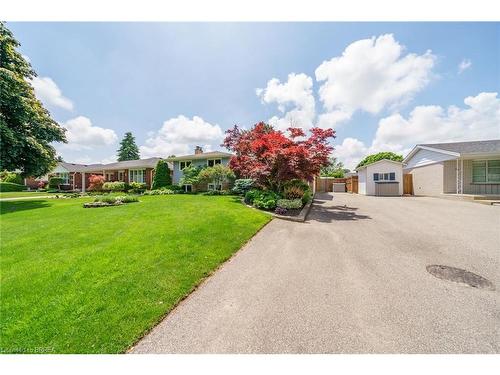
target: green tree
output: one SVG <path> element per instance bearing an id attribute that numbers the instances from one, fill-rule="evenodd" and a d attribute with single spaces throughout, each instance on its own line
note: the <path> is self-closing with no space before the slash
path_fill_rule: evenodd
<path id="1" fill-rule="evenodd" d="M 22 171 L 23 176 L 40 176 L 49 172 L 56 165 L 56 152 L 51 142 L 66 142 L 65 131 L 58 123 L 51 118 L 50 114 L 36 97 L 30 81 L 37 75 L 31 66 L 16 49 L 21 45 L 2 21 L 0 24 L 0 170 L 14 170 L 18 169 Z"/>
<path id="2" fill-rule="evenodd" d="M 330 157 L 328 160 L 328 165 L 320 169 L 320 176 L 325 177 L 333 177 L 340 178 L 344 177 L 345 170 L 344 165 L 343 163 L 339 161 L 336 157 Z"/>
<path id="3" fill-rule="evenodd" d="M 384 159 L 396 161 L 401 161 L 403 160 L 403 156 L 392 152 L 380 152 L 378 153 L 366 156 L 365 158 L 360 161 L 356 167 L 356 168 L 376 162 Z"/>
<path id="4" fill-rule="evenodd" d="M 201 167 L 190 166 L 186 167 L 182 170 L 183 174 L 183 175 L 180 179 L 179 184 L 180 186 L 185 185 L 195 185 L 199 183 L 199 175 L 202 169 Z"/>
<path id="5" fill-rule="evenodd" d="M 131 132 L 127 132 L 124 137 L 120 143 L 120 147 L 117 152 L 118 156 L 118 161 L 135 160 L 140 159 L 139 149 L 135 142 L 135 138 Z"/>
<path id="6" fill-rule="evenodd" d="M 170 170 L 167 162 L 161 159 L 160 159 L 157 164 L 155 170 L 155 172 L 153 180 L 152 189 L 159 189 L 159 188 L 168 186 L 172 184 L 172 182 L 170 174 Z"/>
<path id="7" fill-rule="evenodd" d="M 204 183 L 213 183 L 217 186 L 222 185 L 224 182 L 232 180 L 235 178 L 234 172 L 227 166 L 220 164 L 215 165 L 215 166 L 202 169 L 198 176 L 199 182 Z"/>

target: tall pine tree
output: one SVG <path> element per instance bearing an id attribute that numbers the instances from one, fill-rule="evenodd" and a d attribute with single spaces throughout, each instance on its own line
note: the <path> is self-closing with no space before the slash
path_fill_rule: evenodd
<path id="1" fill-rule="evenodd" d="M 66 142 L 65 129 L 52 119 L 50 114 L 36 97 L 30 80 L 37 75 L 31 66 L 16 49 L 20 44 L 3 22 L 0 22 L 0 170 L 12 170 L 21 169 L 23 176 L 41 176 L 50 171 L 56 165 L 56 153 L 54 148 L 51 144 L 55 142 Z"/>
<path id="2" fill-rule="evenodd" d="M 117 150 L 118 156 L 118 161 L 135 160 L 140 159 L 139 149 L 135 142 L 135 138 L 131 132 L 126 132 L 123 139 L 120 143 L 120 147 L 118 151 Z"/>

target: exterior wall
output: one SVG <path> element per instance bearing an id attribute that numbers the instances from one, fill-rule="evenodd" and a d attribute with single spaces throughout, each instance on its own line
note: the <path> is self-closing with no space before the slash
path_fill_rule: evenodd
<path id="1" fill-rule="evenodd" d="M 489 194 L 494 195 L 500 195 L 500 183 L 472 183 L 472 160 L 464 160 L 463 163 L 464 172 L 463 175 L 463 194 L 470 194 L 485 195 Z M 500 159 L 500 155 L 496 157 L 488 158 L 490 160 L 496 159 L 496 160 Z"/>
<path id="2" fill-rule="evenodd" d="M 173 169 L 172 182 L 173 184 L 177 184 L 179 183 L 182 176 L 182 171 L 178 168 L 180 168 L 180 162 L 178 161 L 174 161 L 173 164 Z M 192 161 L 192 166 L 199 167 L 206 167 L 207 165 L 207 159 L 195 159 L 193 160 Z M 222 165 L 228 165 L 230 159 L 228 158 L 222 158 L 221 161 Z"/>
<path id="3" fill-rule="evenodd" d="M 370 195 L 376 195 L 376 184 L 373 178 L 373 173 L 395 173 L 395 182 L 399 182 L 398 191 L 398 195 L 403 195 L 403 174 L 402 165 L 387 161 L 388 162 L 381 162 L 368 165 L 364 170 L 366 174 L 366 192 L 363 194 Z"/>
<path id="4" fill-rule="evenodd" d="M 363 169 L 358 172 L 358 194 L 362 194 L 366 195 L 367 190 L 366 185 L 367 181 L 367 168 Z"/>
<path id="5" fill-rule="evenodd" d="M 443 162 L 431 164 L 428 165 L 411 169 L 405 169 L 405 173 L 409 173 L 412 174 L 413 185 L 414 191 L 414 195 L 421 195 L 434 196 L 439 195 L 443 193 L 443 183 L 444 179 L 443 172 Z"/>
<path id="6" fill-rule="evenodd" d="M 423 149 L 418 150 L 411 159 L 407 161 L 405 168 L 407 169 L 420 167 L 431 164 L 448 160 L 454 160 L 455 158 L 454 156 L 432 151 Z"/>

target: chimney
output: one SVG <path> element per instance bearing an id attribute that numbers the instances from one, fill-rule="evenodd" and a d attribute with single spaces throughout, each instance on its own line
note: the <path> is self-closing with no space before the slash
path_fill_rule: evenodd
<path id="1" fill-rule="evenodd" d="M 203 152 L 203 151 L 202 147 L 198 146 L 196 146 L 195 149 L 195 155 L 202 154 Z"/>

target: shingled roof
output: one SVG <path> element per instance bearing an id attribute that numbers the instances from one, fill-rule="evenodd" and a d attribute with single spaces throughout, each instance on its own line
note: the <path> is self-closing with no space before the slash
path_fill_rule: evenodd
<path id="1" fill-rule="evenodd" d="M 462 142 L 445 143 L 427 144 L 420 144 L 416 146 L 423 146 L 461 154 L 488 153 L 500 153 L 500 139 L 495 140 L 476 141 Z"/>

